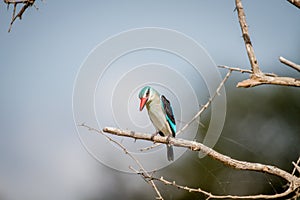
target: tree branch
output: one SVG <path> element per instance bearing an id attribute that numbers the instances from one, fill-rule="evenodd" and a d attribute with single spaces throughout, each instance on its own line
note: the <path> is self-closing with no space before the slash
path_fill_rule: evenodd
<path id="1" fill-rule="evenodd" d="M 279 58 L 280 62 L 298 71 L 299 73 L 300 71 L 300 65 L 297 64 L 284 58 L 285 57 L 280 56 Z"/>
<path id="2" fill-rule="evenodd" d="M 265 75 L 264 76 L 258 77 L 251 77 L 251 78 L 238 83 L 237 86 L 238 87 L 252 87 L 264 84 L 278 85 L 287 86 L 300 87 L 300 80 L 290 77 L 281 77 L 277 76 L 277 77 Z"/>
<path id="3" fill-rule="evenodd" d="M 289 86 L 300 87 L 300 80 L 290 77 L 280 77 L 276 75 L 271 75 L 270 77 L 270 74 L 262 73 L 259 67 L 250 38 L 248 30 L 248 26 L 246 22 L 246 18 L 241 0 L 235 0 L 236 4 L 236 8 L 238 13 L 238 17 L 240 26 L 242 32 L 245 45 L 248 57 L 251 65 L 252 71 L 250 78 L 250 79 L 245 80 L 237 84 L 237 87 L 252 87 L 264 84 L 269 84 L 278 85 Z M 284 60 L 285 64 L 294 68 L 298 70 L 299 65 L 298 67 L 295 63 L 289 62 L 285 62 L 288 60 Z M 240 69 L 240 72 L 245 72 L 245 70 L 241 71 Z"/>
<path id="4" fill-rule="evenodd" d="M 300 178 L 281 169 L 275 166 L 258 163 L 254 163 L 250 162 L 236 160 L 220 153 L 206 146 L 201 143 L 178 138 L 172 138 L 163 137 L 158 135 L 153 137 L 151 134 L 141 133 L 109 127 L 105 127 L 102 132 L 104 132 L 119 136 L 134 138 L 136 140 L 138 139 L 152 141 L 157 143 L 170 144 L 174 146 L 180 147 L 187 148 L 193 151 L 201 151 L 206 154 L 210 157 L 226 165 L 235 169 L 262 172 L 277 176 L 282 178 L 289 182 L 289 188 L 282 193 L 273 195 L 263 195 L 241 196 L 242 197 L 227 195 L 229 196 L 222 196 L 222 198 L 238 198 L 244 199 L 245 198 L 249 199 L 250 198 L 254 199 L 263 198 L 268 199 L 281 197 L 286 196 L 300 188 Z M 163 181 L 166 184 L 171 185 L 171 182 Z M 192 191 L 196 191 L 201 192 L 199 189 L 192 189 Z M 213 195 L 213 198 L 221 198 L 216 195 Z"/>
<path id="5" fill-rule="evenodd" d="M 216 91 L 213 96 L 209 99 L 205 105 L 201 107 L 201 108 L 190 121 L 185 124 L 180 130 L 176 132 L 176 136 L 177 135 L 181 133 L 195 120 L 208 108 L 214 99 L 215 97 L 219 95 L 221 89 L 230 76 L 232 72 L 232 70 L 229 70 L 222 81 L 221 82 L 216 90 Z"/>
<path id="6" fill-rule="evenodd" d="M 220 65 L 217 67 L 227 69 L 231 71 L 235 71 L 243 73 L 248 73 L 252 74 L 253 72 L 251 70 L 239 68 L 237 67 L 231 67 L 224 65 Z M 265 73 L 263 71 L 263 74 L 265 74 L 265 75 L 273 77 L 277 77 L 277 75 L 273 73 Z"/>
<path id="7" fill-rule="evenodd" d="M 198 192 L 203 194 L 207 196 L 206 200 L 207 199 L 213 198 L 216 199 L 274 199 L 287 196 L 293 192 L 295 191 L 290 187 L 286 190 L 284 192 L 272 195 L 262 195 L 264 194 L 256 195 L 239 196 L 237 195 L 216 195 L 209 192 L 205 191 L 200 188 L 192 188 L 187 186 L 183 186 L 178 184 L 174 181 L 169 181 L 165 179 L 162 177 L 158 178 L 154 177 L 147 177 L 146 175 L 142 174 L 147 179 L 149 179 L 162 182 L 163 183 L 166 185 L 168 185 L 176 187 L 176 188 L 185 190 L 189 192 Z"/>
<path id="8" fill-rule="evenodd" d="M 288 0 L 288 2 L 289 2 L 295 6 L 300 9 L 300 0 Z"/>
<path id="9" fill-rule="evenodd" d="M 295 164 L 293 162 L 294 168 L 292 172 L 292 175 L 294 175 L 296 171 L 297 167 L 295 166 L 299 166 L 300 162 L 300 156 Z M 300 173 L 300 171 L 298 170 L 299 175 Z"/>
<path id="10" fill-rule="evenodd" d="M 254 76 L 258 76 L 262 75 L 262 72 L 260 70 L 252 45 L 248 31 L 248 26 L 246 21 L 246 17 L 244 11 L 241 0 L 236 0 L 236 7 L 238 14 L 239 21 L 243 37 L 247 53 L 251 66 L 253 73 Z"/>
<path id="11" fill-rule="evenodd" d="M 84 124 L 80 124 L 79 126 L 87 128 L 88 130 L 96 132 L 102 135 L 108 140 L 111 142 L 112 142 L 119 146 L 124 152 L 127 155 L 136 163 L 139 168 L 139 170 L 142 172 L 139 172 L 143 174 L 146 176 L 150 176 L 150 175 L 145 169 L 138 159 L 133 156 L 126 148 L 125 146 L 115 140 L 114 140 L 110 137 L 102 132 L 102 131 L 91 127 L 83 123 Z M 155 184 L 153 180 L 145 179 L 147 183 L 149 183 L 153 188 L 158 196 L 156 199 L 163 200 L 163 198 L 160 192 Z M 130 169 L 135 171 L 136 172 L 130 165 L 129 167 Z"/>
<path id="12" fill-rule="evenodd" d="M 27 9 L 28 7 L 32 6 L 35 2 L 35 0 L 4 0 L 4 4 L 5 2 L 9 8 L 10 3 L 11 5 L 12 3 L 14 7 L 12 17 L 10 24 L 10 26 L 8 32 L 10 32 L 12 28 L 12 26 L 16 19 L 19 18 L 21 21 L 22 17 L 22 16 Z M 18 4 L 23 4 L 23 6 L 19 11 L 17 15 L 15 15 L 16 11 L 16 8 Z"/>
<path id="13" fill-rule="evenodd" d="M 287 86 L 300 87 L 300 80 L 290 77 L 282 77 L 275 75 L 277 74 L 269 73 L 263 73 L 263 76 L 259 77 L 252 77 L 249 79 L 242 81 L 237 84 L 237 87 L 252 87 L 264 84 L 280 85 Z M 230 70 L 231 71 L 236 71 L 242 73 L 252 73 L 252 71 L 250 70 L 233 67 L 232 67 L 221 65 L 222 66 L 218 66 L 218 67 Z"/>

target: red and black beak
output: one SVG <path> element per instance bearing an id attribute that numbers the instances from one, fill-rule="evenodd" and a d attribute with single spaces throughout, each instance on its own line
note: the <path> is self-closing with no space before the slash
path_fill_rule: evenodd
<path id="1" fill-rule="evenodd" d="M 140 98 L 141 102 L 140 100 L 140 111 L 142 111 L 148 99 L 149 98 L 142 97 L 144 98 Z"/>

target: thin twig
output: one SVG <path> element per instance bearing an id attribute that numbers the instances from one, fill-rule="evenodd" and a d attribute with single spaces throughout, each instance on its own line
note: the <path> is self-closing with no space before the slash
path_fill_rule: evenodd
<path id="1" fill-rule="evenodd" d="M 295 170 L 296 168 L 299 174 L 300 172 L 300 168 L 296 163 L 292 162 L 292 165 L 293 163 Z"/>
<path id="2" fill-rule="evenodd" d="M 294 164 L 294 168 L 292 172 L 292 175 L 294 175 L 296 171 L 296 168 Z M 300 161 L 300 157 L 299 157 L 296 163 L 297 166 L 299 166 Z M 299 173 L 300 175 L 300 170 Z"/>
<path id="3" fill-rule="evenodd" d="M 4 0 L 4 3 L 9 4 L 21 4 L 19 3 L 23 4 L 28 2 L 32 2 L 32 0 Z"/>
<path id="4" fill-rule="evenodd" d="M 126 154 L 133 160 L 134 160 L 142 172 L 148 176 L 150 176 L 150 175 L 145 169 L 138 159 L 133 156 L 126 148 L 125 146 L 118 142 L 114 140 L 110 137 L 102 132 L 102 131 L 89 126 L 83 123 L 82 124 L 78 125 L 87 128 L 89 131 L 93 131 L 98 133 L 102 135 L 108 140 L 114 143 L 120 147 L 124 152 Z M 148 181 L 147 181 L 153 188 L 157 194 L 159 196 L 155 199 L 158 199 L 163 200 L 163 198 L 160 192 L 157 187 L 153 181 L 154 180 L 150 180 Z M 130 169 L 133 169 L 131 166 Z"/>
<path id="5" fill-rule="evenodd" d="M 12 27 L 12 25 L 14 22 L 16 18 L 15 17 L 16 10 L 17 4 L 14 4 L 13 12 L 12 17 L 10 24 L 10 26 L 8 32 L 10 32 Z"/>
<path id="6" fill-rule="evenodd" d="M 150 150 L 157 147 L 161 145 L 161 144 L 158 143 L 144 148 L 142 148 L 140 150 L 141 152 Z"/>
<path id="7" fill-rule="evenodd" d="M 169 181 L 162 177 L 158 178 L 151 176 L 153 177 L 148 177 L 144 174 L 141 174 L 146 177 L 144 178 L 155 180 L 163 183 L 166 185 L 174 186 L 175 187 L 179 189 L 185 190 L 189 192 L 196 192 L 201 193 L 207 196 L 206 200 L 207 199 L 213 198 L 214 199 L 273 199 L 287 196 L 288 195 L 293 192 L 293 190 L 291 186 L 286 190 L 284 192 L 271 195 L 262 195 L 264 194 L 256 195 L 239 196 L 237 195 L 216 195 L 206 191 L 200 188 L 192 188 L 187 186 L 183 186 L 178 184 L 174 181 Z"/>
<path id="8" fill-rule="evenodd" d="M 221 89 L 230 76 L 232 72 L 232 70 L 229 70 L 224 78 L 219 85 L 214 94 L 207 102 L 206 104 L 201 107 L 201 108 L 190 121 L 185 124 L 180 130 L 176 132 L 176 135 L 180 134 L 182 132 L 195 120 L 206 110 L 215 98 L 215 97 L 219 95 Z"/>
<path id="9" fill-rule="evenodd" d="M 231 67 L 224 65 L 220 65 L 217 67 L 227 69 L 233 71 L 235 71 L 243 73 L 248 73 L 252 74 L 253 73 L 252 70 L 244 69 L 236 67 Z M 273 77 L 277 77 L 277 75 L 273 73 L 264 73 L 265 75 Z"/>
<path id="10" fill-rule="evenodd" d="M 298 71 L 299 73 L 300 71 L 300 65 L 297 64 L 289 60 L 288 60 L 285 58 L 281 56 L 279 58 L 280 62 Z"/>
<path id="11" fill-rule="evenodd" d="M 227 69 L 233 71 L 235 71 L 243 73 L 248 73 L 252 74 L 253 73 L 252 70 L 237 68 L 239 67 L 231 67 L 223 65 L 220 65 L 217 67 Z"/>

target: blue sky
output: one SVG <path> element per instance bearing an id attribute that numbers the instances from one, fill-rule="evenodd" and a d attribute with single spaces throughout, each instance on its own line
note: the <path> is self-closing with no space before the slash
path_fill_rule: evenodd
<path id="1" fill-rule="evenodd" d="M 40 9 L 31 8 L 25 13 L 22 20 L 17 20 L 13 26 L 11 33 L 7 33 L 11 17 L 12 7 L 7 11 L 3 1 L 0 6 L 0 42 L 1 46 L 0 61 L 0 89 L 1 93 L 0 106 L 1 131 L 0 138 L 0 195 L 5 199 L 60 199 L 81 199 L 81 196 L 101 190 L 105 191 L 109 184 L 113 184 L 111 177 L 116 176 L 118 172 L 113 172 L 101 165 L 89 156 L 82 146 L 77 136 L 72 110 L 72 97 L 73 87 L 78 70 L 91 51 L 101 42 L 111 36 L 130 29 L 148 27 L 159 27 L 171 29 L 181 32 L 191 37 L 204 47 L 216 64 L 233 66 L 248 67 L 249 65 L 237 19 L 237 14 L 234 10 L 234 1 L 194 1 L 72 1 L 72 3 L 65 1 L 37 1 L 36 5 Z M 295 72 L 279 63 L 278 57 L 283 56 L 295 62 L 300 64 L 300 28 L 299 24 L 300 14 L 299 10 L 286 1 L 276 0 L 272 1 L 262 0 L 243 1 L 252 41 L 259 63 L 263 71 L 274 72 L 284 75 Z M 108 181 L 107 185 L 103 185 L 98 180 L 100 176 Z"/>

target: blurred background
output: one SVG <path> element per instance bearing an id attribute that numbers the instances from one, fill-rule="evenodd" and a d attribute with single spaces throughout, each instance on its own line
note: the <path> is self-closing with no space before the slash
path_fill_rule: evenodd
<path id="1" fill-rule="evenodd" d="M 25 199 L 91 200 L 106 199 L 154 199 L 155 194 L 151 187 L 137 175 L 124 173 L 108 168 L 94 159 L 86 152 L 78 138 L 72 112 L 72 91 L 77 72 L 84 60 L 95 46 L 109 37 L 123 31 L 134 28 L 149 27 L 159 27 L 177 30 L 193 38 L 205 48 L 217 65 L 239 66 L 246 69 L 249 65 L 233 1 L 197 1 L 192 1 L 76 1 L 36 1 L 37 10 L 33 7 L 26 11 L 21 21 L 17 20 L 14 24 L 11 33 L 7 33 L 12 13 L 12 7 L 8 10 L 4 3 L 0 3 L 0 42 L 1 46 L 0 61 L 0 123 L 1 127 L 0 140 L 0 199 L 6 200 Z M 247 89 L 235 88 L 237 82 L 249 78 L 247 74 L 234 73 L 225 85 L 227 98 L 227 117 L 222 134 L 214 149 L 231 157 L 238 159 L 275 165 L 287 171 L 293 171 L 292 161 L 296 161 L 300 154 L 300 93 L 299 88 L 276 86 L 263 86 Z M 280 55 L 300 64 L 300 10 L 286 1 L 276 0 L 272 1 L 262 0 L 243 1 L 252 41 L 262 71 L 299 78 L 299 73 L 285 66 L 277 60 Z M 276 177 L 265 174 L 232 170 L 209 158 L 198 159 L 198 154 L 187 151 L 181 158 L 167 167 L 157 172 L 157 176 L 163 176 L 182 184 L 201 188 L 217 194 L 239 194 L 280 193 L 286 186 L 286 182 Z M 158 185 L 166 199 L 200 199 L 205 198 L 200 194 L 192 194 L 159 184 Z M 202 122 L 197 139 L 201 140 L 210 119 L 209 109 L 202 117 Z M 226 71 L 220 68 L 221 75 L 225 75 Z"/>

